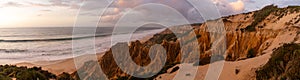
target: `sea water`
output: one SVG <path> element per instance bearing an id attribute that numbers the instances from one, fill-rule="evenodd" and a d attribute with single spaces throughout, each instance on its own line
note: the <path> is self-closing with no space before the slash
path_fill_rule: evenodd
<path id="1" fill-rule="evenodd" d="M 74 57 L 87 54 L 92 54 L 104 52 L 109 49 L 112 45 L 110 41 L 113 30 L 113 28 L 111 27 L 91 28 L 86 27 L 80 28 L 81 32 L 77 32 L 77 35 L 73 34 L 73 27 L 44 27 L 42 28 L 0 28 L 0 64 L 13 64 L 21 62 L 47 61 L 65 59 Z M 139 28 L 132 34 L 131 41 L 141 39 L 146 36 L 150 36 L 156 33 L 160 32 L 164 30 L 164 28 L 151 28 Z M 80 46 L 75 46 L 77 47 L 72 46 L 72 40 L 78 42 L 83 42 L 89 40 L 94 40 L 95 45 L 86 45 L 85 43 L 81 43 Z M 74 56 L 73 53 L 74 51 L 81 54 Z M 97 31 L 93 34 L 88 31 Z M 128 32 L 123 34 L 117 34 L 120 35 L 129 34 Z M 90 51 L 94 49 L 96 51 Z"/>

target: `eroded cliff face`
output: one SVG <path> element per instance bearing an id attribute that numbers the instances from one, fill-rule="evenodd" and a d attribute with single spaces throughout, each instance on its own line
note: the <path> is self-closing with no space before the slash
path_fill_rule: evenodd
<path id="1" fill-rule="evenodd" d="M 132 59 L 137 65 L 142 66 L 147 66 L 152 65 L 148 63 L 150 63 L 149 50 L 151 48 L 144 45 L 138 41 L 134 41 L 136 42 L 131 42 L 129 48 L 130 55 Z M 107 54 L 103 56 L 103 58 L 99 60 L 99 64 L 101 65 L 101 69 L 102 68 L 104 73 L 107 74 L 107 77 L 112 78 L 118 78 L 124 76 L 129 76 L 123 72 L 118 66 L 115 61 L 112 54 L 113 51 L 111 50 L 105 53 Z M 164 42 L 163 40 L 162 45 L 166 50 L 167 54 L 166 64 L 168 65 L 175 64 L 175 63 L 180 61 L 179 56 L 180 51 L 179 47 L 180 48 L 179 44 L 175 42 L 173 43 L 167 43 L 165 40 Z M 127 65 L 128 69 L 126 70 L 141 70 L 138 68 L 130 67 L 134 65 L 132 65 L 127 64 L 124 60 L 124 64 L 123 62 L 122 65 Z M 120 43 L 118 44 L 117 44 L 113 47 L 117 47 L 119 45 L 127 45 L 127 43 Z M 124 53 L 126 52 L 120 51 L 114 51 L 120 53 Z M 145 72 L 139 72 L 141 73 L 145 73 L 149 71 L 143 71 Z M 121 55 L 118 59 L 122 59 Z M 155 63 L 160 63 L 158 62 L 162 60 L 159 60 Z M 154 68 L 158 66 L 152 66 Z M 165 63 L 161 63 L 159 64 L 163 64 Z M 119 46 L 118 48 L 120 48 Z M 117 74 L 119 75 L 116 75 Z"/>
<path id="2" fill-rule="evenodd" d="M 132 59 L 135 63 L 141 66 L 145 66 L 149 65 L 150 61 L 151 61 L 148 55 L 149 55 L 149 51 L 152 45 L 157 44 L 161 44 L 159 45 L 163 46 L 166 51 L 167 56 L 166 63 L 166 69 L 170 66 L 177 64 L 181 62 L 181 60 L 185 60 L 190 63 L 195 63 L 196 60 L 186 60 L 187 59 L 193 59 L 193 57 L 200 57 L 200 61 L 201 60 L 199 64 L 202 65 L 210 63 L 211 52 L 210 50 L 212 45 L 209 32 L 202 26 L 202 27 L 198 26 L 200 27 L 195 27 L 194 31 L 196 35 L 199 35 L 197 39 L 195 39 L 198 43 L 199 50 L 197 50 L 201 52 L 192 52 L 195 46 L 192 46 L 192 43 L 188 43 L 183 46 L 187 46 L 188 47 L 181 50 L 181 46 L 179 41 L 178 40 L 172 41 L 174 40 L 168 40 L 160 37 L 168 36 L 172 36 L 175 37 L 168 29 L 164 32 L 156 35 L 148 41 L 144 43 L 142 43 L 139 41 L 131 42 L 128 46 L 129 51 Z M 270 43 L 266 41 L 276 37 L 277 33 L 276 31 L 266 30 L 260 30 L 262 31 L 252 32 L 245 32 L 237 31 L 227 32 L 226 35 L 227 47 L 225 59 L 229 61 L 233 61 L 238 60 L 254 57 L 259 55 L 262 54 L 262 51 L 267 48 Z M 114 58 L 113 57 L 112 50 L 108 50 L 99 61 L 99 63 L 104 73 L 107 77 L 111 79 L 115 79 L 125 77 L 130 77 L 130 76 L 123 72 L 118 66 L 115 62 Z M 181 54 L 182 51 L 192 51 L 188 53 L 190 54 Z M 112 47 L 116 47 L 120 44 L 127 45 L 127 43 L 120 43 Z M 116 52 L 120 54 L 124 54 L 124 52 Z M 138 70 L 140 69 L 132 68 L 132 70 Z M 162 39 L 162 41 L 156 40 L 154 39 Z M 192 54 L 200 54 L 200 56 L 196 55 L 196 56 Z M 183 59 L 182 56 L 186 56 Z M 125 49 L 123 48 L 119 47 L 121 49 Z M 158 42 L 153 42 L 153 41 L 157 41 Z M 126 63 L 123 64 L 126 65 Z"/>
<path id="3" fill-rule="evenodd" d="M 242 60 L 262 55 L 266 49 L 268 49 L 276 37 L 280 35 L 285 32 L 292 31 L 296 33 L 291 33 L 291 35 L 299 35 L 299 27 L 300 13 L 297 11 L 294 12 L 293 10 L 300 10 L 300 9 L 288 8 L 275 8 L 274 10 L 257 22 L 257 17 L 261 11 L 252 12 L 225 17 L 221 19 L 224 23 L 224 27 L 226 32 L 224 33 L 226 37 L 223 41 L 226 42 L 226 50 L 224 54 L 218 54 L 227 61 L 233 61 Z M 152 38 L 145 42 L 136 41 L 128 44 L 128 47 L 119 47 L 117 46 L 123 45 L 127 45 L 127 43 L 120 43 L 112 47 L 123 49 L 126 48 L 130 49 L 128 54 L 137 65 L 142 66 L 146 66 L 151 65 L 151 60 L 149 56 L 149 51 L 153 45 L 158 44 L 162 46 L 165 49 L 167 57 L 165 65 L 159 74 L 165 73 L 167 69 L 181 62 L 193 63 L 197 63 L 197 57 L 200 57 L 200 65 L 206 64 L 210 64 L 210 58 L 212 55 L 212 50 L 211 52 L 213 42 L 218 39 L 211 38 L 215 36 L 209 32 L 207 28 L 207 23 L 192 25 L 193 30 L 188 29 L 188 26 L 184 25 L 171 28 L 179 28 L 175 30 L 182 30 L 174 33 L 169 29 L 155 35 Z M 120 78 L 133 79 L 138 79 L 123 72 L 118 66 L 113 58 L 112 49 L 111 49 L 105 53 L 102 58 L 98 60 L 99 64 L 103 71 L 109 79 L 116 79 Z M 92 64 L 94 65 L 84 66 L 80 70 L 92 70 L 86 67 L 94 66 L 98 64 Z M 121 54 L 127 54 L 121 50 L 116 50 L 116 53 Z M 94 76 L 84 76 L 86 80 L 90 77 L 96 77 Z M 149 79 L 154 79 L 157 75 L 155 75 Z M 131 68 L 134 70 L 141 70 L 139 69 Z M 89 73 L 97 73 L 92 71 Z M 279 25 L 275 25 L 276 22 Z M 124 65 L 128 65 L 125 62 Z M 271 7 L 272 9 L 275 7 Z"/>
<path id="4" fill-rule="evenodd" d="M 248 58 L 250 58 L 263 54 L 262 51 L 266 49 L 269 46 L 270 42 L 265 42 L 268 40 L 275 38 L 277 35 L 278 31 L 264 30 L 260 30 L 262 31 L 250 32 L 240 32 L 242 31 L 228 32 L 227 35 L 227 55 L 226 60 L 230 60 L 231 61 L 243 59 Z"/>

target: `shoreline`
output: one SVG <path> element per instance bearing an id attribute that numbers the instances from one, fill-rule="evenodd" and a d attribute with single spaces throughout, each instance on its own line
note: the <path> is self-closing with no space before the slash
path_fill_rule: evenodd
<path id="1" fill-rule="evenodd" d="M 87 60 L 91 58 L 92 57 L 97 57 L 98 59 L 102 57 L 103 54 L 104 56 L 104 53 L 100 53 L 96 54 L 89 54 L 76 57 L 72 58 L 62 59 L 60 60 L 46 61 L 29 62 L 23 62 L 15 64 L 13 64 L 20 67 L 21 66 L 25 66 L 30 68 L 31 67 L 40 67 L 44 70 L 46 70 L 54 74 L 58 75 L 64 72 L 70 73 L 70 74 L 76 71 L 77 70 L 76 65 L 74 60 L 75 58 L 78 59 L 87 59 Z"/>
<path id="2" fill-rule="evenodd" d="M 59 60 L 40 61 L 32 62 L 21 62 L 13 64 L 11 65 L 21 66 L 30 67 L 28 68 L 33 67 L 40 67 L 44 70 L 46 70 L 56 75 L 58 75 L 64 72 L 66 72 L 70 74 L 71 74 L 76 71 L 77 71 L 77 69 L 75 65 L 74 60 L 75 58 L 77 59 L 86 60 L 91 59 L 92 56 L 94 59 L 96 54 L 97 58 L 98 59 L 99 59 L 104 55 L 106 51 L 105 51 L 101 53 L 91 54 L 87 54 L 75 57 L 63 59 Z M 166 29 L 163 29 L 163 30 L 156 33 L 152 34 L 145 35 L 145 36 L 139 39 L 136 39 L 143 43 L 147 41 L 151 38 L 153 37 L 153 35 L 160 33 Z M 135 41 L 137 40 L 132 40 Z M 80 66 L 82 65 L 81 63 Z"/>

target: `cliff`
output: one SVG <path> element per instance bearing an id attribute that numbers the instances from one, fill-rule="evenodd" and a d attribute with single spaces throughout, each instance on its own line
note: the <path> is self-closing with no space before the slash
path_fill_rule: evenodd
<path id="1" fill-rule="evenodd" d="M 277 47 L 271 46 L 271 44 L 277 44 L 277 37 L 284 35 L 290 31 L 289 35 L 295 36 L 292 41 L 284 42 L 287 43 L 295 42 L 299 41 L 300 17 L 300 7 L 296 7 L 278 8 L 272 5 L 266 7 L 261 10 L 247 13 L 239 14 L 221 18 L 214 21 L 222 20 L 224 24 L 226 32 L 226 51 L 225 56 L 220 56 L 219 55 L 220 59 L 224 59 L 227 61 L 237 61 L 255 57 L 262 55 L 270 51 L 269 49 L 273 49 Z M 167 57 L 166 63 L 162 70 L 156 75 L 149 79 L 153 79 L 159 75 L 167 72 L 168 69 L 176 65 L 176 64 L 180 64 L 181 60 L 187 61 L 187 63 L 196 63 L 195 57 L 200 57 L 199 65 L 204 65 L 210 63 L 210 58 L 212 55 L 211 51 L 213 39 L 207 28 L 207 23 L 197 24 L 190 25 L 194 28 L 191 32 L 186 25 L 171 27 L 182 31 L 178 33 L 174 33 L 169 29 L 155 35 L 150 39 L 142 44 L 140 41 L 135 41 L 128 44 L 126 43 L 119 43 L 113 46 L 113 48 L 118 49 L 118 48 L 122 49 L 125 47 L 120 47 L 120 45 L 128 45 L 129 54 L 134 62 L 138 65 L 142 66 L 151 65 L 149 54 L 150 46 L 157 44 L 161 45 L 165 49 Z M 110 49 L 98 61 L 105 75 L 107 77 L 110 79 L 140 79 L 130 76 L 122 71 L 115 62 L 114 57 L 113 59 L 112 49 Z M 99 64 L 91 64 L 85 63 L 89 66 L 83 66 L 80 70 L 90 75 L 84 76 L 84 79 L 92 79 L 96 77 L 103 77 L 104 75 L 96 75 L 99 73 L 93 71 L 94 66 Z M 185 40 L 188 42 L 180 44 L 180 40 Z M 193 49 L 197 49 L 195 47 L 199 49 L 199 52 L 193 52 Z M 115 50 L 120 54 L 125 54 L 120 50 Z M 196 35 L 196 39 L 194 39 L 190 36 L 194 34 Z M 180 45 L 188 48 L 181 49 Z M 193 43 L 193 41 L 197 41 L 199 43 Z M 282 45 L 284 43 L 278 43 L 278 45 Z M 200 55 L 193 56 L 198 53 Z M 187 56 L 183 58 L 181 56 Z M 184 60 L 186 59 L 192 59 L 190 60 Z M 199 44 L 196 46 L 194 44 Z"/>

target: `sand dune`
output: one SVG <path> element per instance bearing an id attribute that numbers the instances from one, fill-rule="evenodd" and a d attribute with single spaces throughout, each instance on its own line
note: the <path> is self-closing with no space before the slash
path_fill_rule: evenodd
<path id="1" fill-rule="evenodd" d="M 251 80 L 255 79 L 255 71 L 260 67 L 267 63 L 270 58 L 273 51 L 272 50 L 281 46 L 285 43 L 289 43 L 294 41 L 294 39 L 296 39 L 300 38 L 298 34 L 296 32 L 298 31 L 292 31 L 288 32 L 283 32 L 278 35 L 272 42 L 271 46 L 265 50 L 264 51 L 266 54 L 256 57 L 238 61 L 226 61 L 224 62 L 224 66 L 220 76 L 219 75 L 219 80 Z M 206 65 L 200 66 L 195 66 L 193 67 L 198 67 L 198 69 L 195 80 L 196 79 L 201 80 L 204 80 L 208 69 L 210 65 L 210 64 Z M 159 80 L 172 80 L 178 71 L 176 72 L 163 74 L 156 78 Z M 182 65 L 194 65 L 192 64 L 179 64 L 168 70 L 169 71 L 170 71 L 175 67 Z M 235 72 L 238 70 L 238 73 Z M 194 74 L 189 74 L 192 75 L 196 75 Z M 180 76 L 183 77 L 185 76 Z"/>

